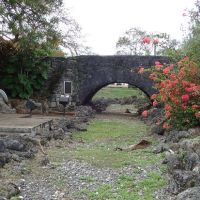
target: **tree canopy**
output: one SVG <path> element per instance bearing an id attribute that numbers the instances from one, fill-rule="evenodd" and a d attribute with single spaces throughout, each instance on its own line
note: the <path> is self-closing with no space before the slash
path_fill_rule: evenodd
<path id="1" fill-rule="evenodd" d="M 134 55 L 150 55 L 154 53 L 154 54 L 159 55 L 164 55 L 169 51 L 176 50 L 178 46 L 178 41 L 174 39 L 171 39 L 170 35 L 166 33 L 151 33 L 146 31 L 139 28 L 132 28 L 127 31 L 126 31 L 124 35 L 120 37 L 119 38 L 116 45 L 117 50 L 117 54 Z M 144 41 L 147 36 L 150 40 L 147 43 Z"/>
<path id="2" fill-rule="evenodd" d="M 76 55 L 80 52 L 84 51 L 86 49 L 80 44 L 81 36 L 81 29 L 75 20 L 71 18 L 68 12 L 64 9 L 63 0 L 0 0 L 0 73 L 2 76 L 0 80 L 0 86 L 7 91 L 14 97 L 28 98 L 32 95 L 34 90 L 39 90 L 43 81 L 47 76 L 48 67 L 46 62 L 44 62 L 43 58 L 53 55 L 62 55 L 61 47 L 65 48 L 70 55 Z"/>

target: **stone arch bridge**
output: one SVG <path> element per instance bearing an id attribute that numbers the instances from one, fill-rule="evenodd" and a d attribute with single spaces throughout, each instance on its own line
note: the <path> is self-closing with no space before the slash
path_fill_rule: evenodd
<path id="1" fill-rule="evenodd" d="M 82 105 L 86 104 L 90 101 L 97 91 L 106 86 L 113 83 L 127 83 L 136 87 L 143 91 L 143 92 L 149 96 L 157 91 L 153 88 L 153 82 L 149 79 L 147 74 L 138 74 L 138 66 L 144 66 L 145 68 L 149 68 L 155 64 L 155 61 L 159 61 L 162 63 L 167 63 L 168 61 L 167 57 L 157 56 L 120 56 L 99 56 L 93 55 L 95 56 L 81 56 L 65 58 L 50 58 L 51 67 L 49 73 L 49 77 L 45 85 L 45 89 L 49 92 L 51 101 L 51 107 L 58 105 L 60 95 L 66 93 L 71 93 L 72 101 L 78 105 Z"/>

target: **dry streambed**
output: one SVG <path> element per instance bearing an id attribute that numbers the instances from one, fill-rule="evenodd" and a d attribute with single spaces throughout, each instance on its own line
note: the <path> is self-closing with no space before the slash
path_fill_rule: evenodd
<path id="1" fill-rule="evenodd" d="M 20 188 L 21 193 L 11 199 L 15 200 L 19 199 L 34 200 L 42 199 L 46 200 L 55 199 L 62 200 L 67 199 L 82 200 L 80 199 L 103 200 L 107 199 L 124 200 L 132 200 L 170 199 L 169 195 L 162 188 L 166 186 L 167 182 L 165 175 L 165 166 L 161 165 L 163 154 L 154 155 L 153 150 L 157 142 L 155 137 L 149 134 L 149 129 L 144 123 L 133 117 L 122 117 L 101 115 L 92 120 L 89 125 L 87 131 L 73 133 L 71 139 L 51 141 L 45 151 L 49 154 L 46 157 L 39 152 L 33 160 L 24 160 L 20 163 L 16 162 L 11 163 L 5 166 L 0 172 L 1 185 L 0 194 L 4 192 L 4 186 L 7 183 L 13 183 Z M 133 144 L 140 142 L 143 138 L 152 144 L 146 148 L 132 151 L 120 151 L 115 147 L 125 148 Z"/>

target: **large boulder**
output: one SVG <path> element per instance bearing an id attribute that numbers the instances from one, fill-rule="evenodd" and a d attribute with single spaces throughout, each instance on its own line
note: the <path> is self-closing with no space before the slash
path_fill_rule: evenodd
<path id="1" fill-rule="evenodd" d="M 6 147 L 4 141 L 2 140 L 0 140 L 0 151 L 1 153 L 6 151 Z"/>
<path id="2" fill-rule="evenodd" d="M 178 195 L 176 200 L 200 200 L 200 187 L 193 187 L 191 188 L 190 188 L 182 192 Z"/>
<path id="3" fill-rule="evenodd" d="M 189 188 L 194 187 L 200 186 L 200 174 L 197 172 L 182 170 L 174 170 L 172 176 L 170 180 L 169 187 L 169 188 L 172 193 L 177 194 Z"/>
<path id="4" fill-rule="evenodd" d="M 11 139 L 10 138 L 5 140 L 4 141 L 5 145 L 7 149 L 18 151 L 24 151 L 25 149 L 25 145 L 18 141 L 19 140 Z"/>

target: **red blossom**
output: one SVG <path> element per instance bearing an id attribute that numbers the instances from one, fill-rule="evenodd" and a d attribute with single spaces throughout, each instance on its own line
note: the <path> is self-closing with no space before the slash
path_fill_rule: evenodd
<path id="1" fill-rule="evenodd" d="M 192 106 L 192 110 L 193 108 L 194 110 L 199 108 L 200 107 L 196 104 L 193 104 Z"/>
<path id="2" fill-rule="evenodd" d="M 172 80 L 176 80 L 177 79 L 176 74 L 172 73 L 170 76 L 170 77 Z"/>
<path id="3" fill-rule="evenodd" d="M 174 64 L 170 64 L 169 67 L 171 71 L 174 67 Z"/>
<path id="4" fill-rule="evenodd" d="M 168 74 L 169 74 L 171 69 L 169 68 L 171 67 L 167 67 L 163 70 L 163 74 L 167 75 Z"/>
<path id="5" fill-rule="evenodd" d="M 175 120 L 180 120 L 176 121 L 182 125 L 180 126 L 185 126 L 186 122 L 188 123 L 186 126 L 192 126 L 198 123 L 200 119 L 200 104 L 199 106 L 200 98 L 200 89 L 199 80 L 196 75 L 199 74 L 198 67 L 196 64 L 190 61 L 188 57 L 184 57 L 178 64 L 178 66 L 174 69 L 174 65 L 161 65 L 160 61 L 155 62 L 155 66 L 152 71 L 150 77 L 152 80 L 156 80 L 155 87 L 160 92 L 156 95 L 153 95 L 151 98 L 153 106 L 156 106 L 159 102 L 163 102 L 165 106 L 165 113 L 166 123 L 162 126 L 165 128 L 169 128 L 168 122 L 173 125 L 173 124 L 177 124 Z M 194 120 L 194 116 L 196 116 L 196 123 Z M 177 113 L 181 118 L 177 118 Z M 183 113 L 187 113 L 187 119 L 185 114 Z"/>
<path id="6" fill-rule="evenodd" d="M 170 104 L 165 104 L 165 110 L 170 111 L 172 111 L 172 108 Z"/>
<path id="7" fill-rule="evenodd" d="M 153 101 L 153 105 L 155 108 L 158 104 L 158 103 L 155 99 L 155 101 Z"/>
<path id="8" fill-rule="evenodd" d="M 144 37 L 143 39 L 143 43 L 146 44 L 150 44 L 151 40 L 151 38 L 149 37 Z"/>
<path id="9" fill-rule="evenodd" d="M 187 81 L 183 80 L 181 81 L 183 86 L 186 87 L 184 86 L 189 86 L 191 84 Z"/>
<path id="10" fill-rule="evenodd" d="M 157 77 L 155 73 L 151 73 L 149 76 L 150 79 L 155 81 Z"/>
<path id="11" fill-rule="evenodd" d="M 151 95 L 150 99 L 153 100 L 155 100 L 157 98 L 157 94 L 152 94 L 154 95 Z"/>
<path id="12" fill-rule="evenodd" d="M 155 65 L 161 65 L 161 63 L 159 61 L 155 61 Z"/>
<path id="13" fill-rule="evenodd" d="M 186 86 L 185 91 L 189 93 L 193 92 L 193 88 L 191 87 L 187 87 Z"/>
<path id="14" fill-rule="evenodd" d="M 170 128 L 169 124 L 166 122 L 163 124 L 163 128 L 166 129 Z"/>
<path id="15" fill-rule="evenodd" d="M 190 98 L 188 94 L 185 94 L 181 96 L 182 103 L 183 102 L 188 102 Z"/>
<path id="16" fill-rule="evenodd" d="M 200 117 L 200 112 L 196 112 L 195 115 L 195 117 Z"/>
<path id="17" fill-rule="evenodd" d="M 148 115 L 148 111 L 146 110 L 144 110 L 141 115 L 146 118 Z"/>
<path id="18" fill-rule="evenodd" d="M 168 118 L 171 116 L 171 112 L 167 111 L 165 114 L 165 117 Z"/>

